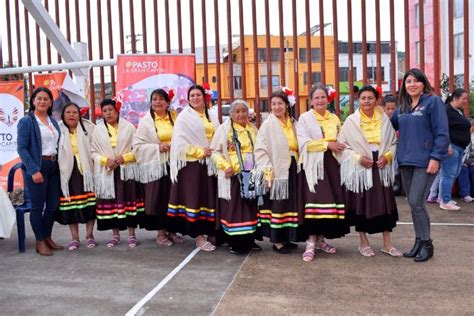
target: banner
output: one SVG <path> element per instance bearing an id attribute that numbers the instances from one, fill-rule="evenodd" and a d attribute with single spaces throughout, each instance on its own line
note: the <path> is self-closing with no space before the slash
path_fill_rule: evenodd
<path id="1" fill-rule="evenodd" d="M 13 81 L 8 82 L 0 82 L 0 183 L 6 191 L 7 185 L 8 173 L 12 166 L 20 161 L 17 151 L 17 126 L 19 121 L 24 115 L 24 83 L 21 81 Z M 23 182 L 22 177 L 20 172 L 17 172 L 15 179 L 15 187 L 23 187 Z"/>
<path id="2" fill-rule="evenodd" d="M 117 55 L 117 81 L 116 85 L 117 93 L 116 99 L 122 102 L 121 116 L 137 126 L 140 119 L 150 110 L 150 95 L 153 90 L 160 88 L 166 91 L 173 90 L 175 95 L 170 106 L 180 112 L 187 104 L 187 92 L 189 87 L 194 84 L 195 72 L 195 60 L 194 55 L 166 55 L 152 54 L 148 55 Z"/>
<path id="3" fill-rule="evenodd" d="M 61 113 L 63 108 L 67 103 L 74 102 L 81 108 L 88 106 L 86 101 L 72 79 L 67 72 L 54 72 L 56 73 L 36 74 L 34 76 L 35 87 L 45 87 L 52 91 L 54 101 L 53 102 L 53 116 L 57 121 L 61 121 Z"/>

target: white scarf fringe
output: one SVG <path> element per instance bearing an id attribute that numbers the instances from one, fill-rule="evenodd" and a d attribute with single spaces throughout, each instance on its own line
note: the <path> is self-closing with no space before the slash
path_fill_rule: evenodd
<path id="1" fill-rule="evenodd" d="M 305 174 L 307 182 L 310 192 L 315 193 L 315 189 L 313 188 L 317 185 L 319 180 L 324 180 L 324 152 L 319 153 L 307 153 L 308 157 L 308 163 L 304 166 Z"/>
<path id="2" fill-rule="evenodd" d="M 140 178 L 140 172 L 137 164 L 135 163 L 131 163 L 124 165 L 120 165 L 120 177 L 122 181 L 135 180 L 139 180 Z"/>
<path id="3" fill-rule="evenodd" d="M 96 158 L 94 166 L 95 164 L 94 180 L 96 196 L 102 199 L 111 199 L 115 198 L 115 193 L 114 176 L 113 172 L 108 172 L 105 166 L 100 166 L 100 158 Z"/>
<path id="4" fill-rule="evenodd" d="M 372 176 L 372 168 L 368 169 L 364 168 L 358 164 L 355 160 L 353 155 L 351 155 L 341 163 L 341 168 L 340 166 L 341 174 L 341 183 L 350 191 L 357 193 L 370 189 L 373 185 Z"/>
<path id="5" fill-rule="evenodd" d="M 288 189 L 289 182 L 288 178 L 284 179 L 274 179 L 272 182 L 272 186 L 270 189 L 270 199 L 273 200 L 284 200 L 289 198 L 289 187 Z"/>
<path id="6" fill-rule="evenodd" d="M 219 169 L 218 174 L 218 197 L 226 200 L 230 200 L 231 198 L 231 179 L 225 177 L 225 173 Z"/>
<path id="7" fill-rule="evenodd" d="M 158 180 L 162 177 L 168 175 L 167 167 L 168 163 L 168 153 L 162 153 L 160 159 L 161 160 L 156 160 L 145 163 L 139 164 L 139 178 L 141 183 L 147 183 L 152 182 Z"/>
<path id="8" fill-rule="evenodd" d="M 84 191 L 89 192 L 94 192 L 95 188 L 94 187 L 94 177 L 92 173 L 93 172 L 84 172 L 83 177 L 83 179 Z"/>

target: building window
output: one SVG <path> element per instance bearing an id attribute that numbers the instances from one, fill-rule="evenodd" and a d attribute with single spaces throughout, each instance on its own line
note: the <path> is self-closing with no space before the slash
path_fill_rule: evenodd
<path id="1" fill-rule="evenodd" d="M 280 84 L 279 81 L 279 76 L 277 75 L 272 75 L 272 89 L 278 88 Z M 268 87 L 268 83 L 267 76 L 262 76 L 260 77 L 261 89 L 265 89 Z"/>
<path id="2" fill-rule="evenodd" d="M 349 67 L 339 67 L 339 80 L 342 81 L 350 81 L 349 78 Z M 353 77 L 352 81 L 356 81 L 356 76 L 357 70 L 355 66 L 353 72 Z"/>
<path id="3" fill-rule="evenodd" d="M 234 76 L 234 89 L 237 90 L 241 90 L 242 88 L 241 80 L 241 76 Z"/>
<path id="4" fill-rule="evenodd" d="M 320 48 L 311 48 L 311 61 L 314 62 L 320 62 L 321 60 Z M 299 61 L 302 63 L 306 63 L 307 61 L 307 49 L 305 48 L 299 48 Z"/>
<path id="5" fill-rule="evenodd" d="M 368 67 L 367 72 L 367 79 L 375 81 L 377 77 L 377 67 L 375 66 L 371 67 Z M 383 67 L 381 67 L 382 76 L 381 81 L 384 81 L 385 75 L 385 68 Z"/>
<path id="6" fill-rule="evenodd" d="M 280 52 L 279 48 L 271 48 L 270 51 L 271 56 L 271 60 L 272 62 L 276 62 L 280 61 Z M 261 62 L 266 62 L 267 60 L 267 49 L 265 48 L 258 48 L 258 61 Z"/>
<path id="7" fill-rule="evenodd" d="M 269 100 L 260 100 L 260 112 L 269 112 L 268 101 Z"/>
<path id="8" fill-rule="evenodd" d="M 456 59 L 460 59 L 464 58 L 464 33 L 454 34 L 454 58 Z"/>
<path id="9" fill-rule="evenodd" d="M 419 27 L 419 0 L 417 4 L 415 4 L 415 23 L 416 27 Z M 426 24 L 427 19 L 426 0 L 423 1 L 424 17 L 424 23 Z"/>
<path id="10" fill-rule="evenodd" d="M 312 72 L 311 75 L 312 79 L 311 83 L 314 85 L 316 83 L 321 83 L 321 73 L 319 72 Z M 303 75 L 303 84 L 306 85 L 308 84 L 308 72 L 304 72 Z"/>
<path id="11" fill-rule="evenodd" d="M 453 3 L 453 16 L 454 18 L 458 18 L 463 17 L 464 10 L 463 1 L 464 0 L 454 0 Z"/>

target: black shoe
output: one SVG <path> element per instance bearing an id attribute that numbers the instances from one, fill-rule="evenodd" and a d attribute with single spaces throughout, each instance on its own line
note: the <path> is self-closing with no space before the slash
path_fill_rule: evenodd
<path id="1" fill-rule="evenodd" d="M 289 242 L 285 242 L 284 245 L 286 247 L 291 249 L 295 249 L 299 247 L 298 246 L 296 243 Z"/>
<path id="2" fill-rule="evenodd" d="M 415 258 L 418 253 L 420 249 L 421 245 L 421 240 L 420 238 L 416 238 L 415 243 L 410 251 L 403 254 L 404 257 L 409 258 Z"/>
<path id="3" fill-rule="evenodd" d="M 423 262 L 428 260 L 433 256 L 434 252 L 434 247 L 432 243 L 432 239 L 425 241 L 421 240 L 421 246 L 419 251 L 414 260 L 416 262 Z"/>
<path id="4" fill-rule="evenodd" d="M 248 253 L 248 251 L 240 248 L 234 247 L 229 246 L 229 252 L 236 255 L 243 255 Z"/>
<path id="5" fill-rule="evenodd" d="M 262 247 L 257 244 L 254 242 L 253 242 L 251 246 L 251 250 L 254 251 L 261 251 L 262 249 Z"/>
<path id="6" fill-rule="evenodd" d="M 287 254 L 291 253 L 291 249 L 285 245 L 279 248 L 275 245 L 273 245 L 272 249 L 277 252 L 281 254 Z"/>

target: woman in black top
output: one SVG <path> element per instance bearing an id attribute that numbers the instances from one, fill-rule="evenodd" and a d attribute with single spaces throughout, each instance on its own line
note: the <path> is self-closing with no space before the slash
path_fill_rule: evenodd
<path id="1" fill-rule="evenodd" d="M 450 141 L 449 154 L 448 158 L 441 162 L 440 189 L 439 198 L 440 196 L 440 208 L 446 210 L 453 211 L 457 211 L 461 208 L 454 204 L 451 198 L 451 192 L 453 184 L 460 172 L 462 164 L 463 155 L 466 148 L 470 143 L 471 139 L 470 134 L 470 123 L 461 110 L 468 104 L 468 94 L 463 88 L 456 88 L 446 101 L 446 110 L 449 126 L 449 133 Z"/>

